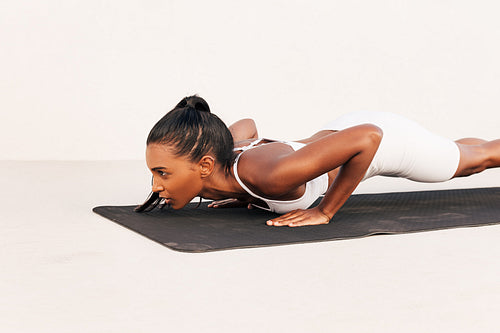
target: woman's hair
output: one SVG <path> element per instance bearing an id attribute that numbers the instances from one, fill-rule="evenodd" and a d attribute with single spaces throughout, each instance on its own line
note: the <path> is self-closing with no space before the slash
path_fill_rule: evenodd
<path id="1" fill-rule="evenodd" d="M 235 155 L 233 150 L 234 144 L 232 136 L 229 130 L 222 120 L 212 113 L 207 102 L 196 94 L 182 99 L 173 109 L 164 116 L 154 125 L 149 134 L 146 141 L 147 145 L 152 144 L 168 144 L 173 150 L 174 154 L 181 156 L 186 156 L 191 162 L 198 162 L 205 154 L 213 154 L 216 162 L 222 166 L 226 174 L 229 174 L 232 165 L 235 159 Z M 146 210 L 149 206 L 153 205 L 150 210 L 160 203 L 159 193 L 152 192 L 149 197 L 143 205 L 136 207 L 136 211 L 140 212 Z"/>

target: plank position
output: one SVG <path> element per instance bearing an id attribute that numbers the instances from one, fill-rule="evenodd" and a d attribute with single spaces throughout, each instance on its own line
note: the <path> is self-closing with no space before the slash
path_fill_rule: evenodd
<path id="1" fill-rule="evenodd" d="M 254 122 L 249 119 L 240 120 L 228 128 L 210 109 L 206 101 L 198 96 L 190 96 L 183 99 L 152 128 L 147 139 L 146 162 L 153 175 L 152 193 L 145 203 L 136 208 L 137 212 L 147 211 L 159 205 L 167 205 L 179 210 L 197 197 L 215 200 L 209 206 L 215 208 L 241 206 L 256 207 L 272 211 L 283 215 L 266 222 L 271 226 L 297 226 L 327 224 L 346 201 L 361 181 L 377 175 L 399 177 L 421 182 L 441 182 L 457 177 L 468 176 L 486 169 L 500 166 L 500 140 L 488 141 L 475 138 L 466 138 L 453 141 L 434 134 L 412 121 L 396 114 L 377 112 L 357 112 L 347 114 L 333 121 L 309 138 L 297 141 L 280 141 L 259 138 Z M 324 194 L 318 206 L 310 208 L 311 204 Z"/>

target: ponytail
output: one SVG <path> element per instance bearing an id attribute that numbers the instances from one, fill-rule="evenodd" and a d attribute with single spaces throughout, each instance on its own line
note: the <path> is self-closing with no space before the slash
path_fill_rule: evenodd
<path id="1" fill-rule="evenodd" d="M 201 97 L 195 95 L 184 98 L 169 112 L 156 123 L 151 130 L 146 141 L 147 145 L 152 144 L 168 144 L 173 150 L 175 155 L 188 157 L 191 162 L 197 162 L 206 154 L 213 154 L 216 162 L 223 168 L 224 172 L 228 175 L 234 162 L 236 156 L 233 150 L 234 144 L 232 136 L 226 125 L 215 114 L 211 113 L 208 103 Z M 143 205 L 137 207 L 136 211 L 143 211 L 152 205 L 154 207 L 161 201 L 158 194 L 151 193 L 150 197 L 146 201 Z"/>
<path id="2" fill-rule="evenodd" d="M 208 103 L 202 98 L 196 95 L 186 97 L 181 100 L 176 106 L 175 109 L 180 108 L 192 108 L 198 111 L 202 112 L 206 112 L 210 113 L 210 109 Z"/>

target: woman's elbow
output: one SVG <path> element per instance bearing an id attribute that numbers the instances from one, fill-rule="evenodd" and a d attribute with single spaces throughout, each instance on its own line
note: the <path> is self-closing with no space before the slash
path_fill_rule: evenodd
<path id="1" fill-rule="evenodd" d="M 372 140 L 376 142 L 377 146 L 379 145 L 383 137 L 383 130 L 379 127 L 375 125 L 371 124 L 372 132 L 371 131 Z"/>
<path id="2" fill-rule="evenodd" d="M 244 119 L 247 125 L 248 130 L 251 136 L 251 138 L 258 138 L 258 133 L 256 124 L 254 120 L 250 118 L 246 118 Z"/>
<path id="3" fill-rule="evenodd" d="M 234 142 L 250 139 L 257 138 L 258 136 L 256 125 L 253 119 L 247 118 L 239 120 L 230 126 L 229 125 L 229 130 L 233 137 Z"/>
<path id="4" fill-rule="evenodd" d="M 373 148 L 377 150 L 382 140 L 383 136 L 383 130 L 379 127 L 373 124 L 365 124 L 364 126 L 363 124 L 364 129 L 364 133 L 363 137 L 365 138 L 364 143 L 366 147 Z"/>

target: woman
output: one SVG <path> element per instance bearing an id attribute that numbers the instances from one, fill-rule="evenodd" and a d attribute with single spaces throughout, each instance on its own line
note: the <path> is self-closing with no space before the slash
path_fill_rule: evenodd
<path id="1" fill-rule="evenodd" d="M 345 115 L 331 123 L 310 138 L 294 142 L 259 139 L 252 120 L 241 120 L 228 129 L 218 117 L 211 113 L 207 102 L 198 96 L 190 96 L 183 99 L 153 127 L 147 139 L 146 162 L 153 175 L 153 192 L 144 204 L 136 208 L 138 212 L 152 209 L 159 204 L 165 204 L 179 210 L 196 197 L 217 200 L 209 206 L 216 208 L 240 204 L 254 206 L 284 214 L 266 222 L 271 226 L 298 226 L 324 224 L 328 223 L 362 180 L 377 175 L 402 177 L 423 182 L 445 181 L 455 177 L 466 176 L 500 165 L 500 140 L 490 141 L 470 138 L 453 141 L 434 135 L 408 119 L 391 113 L 359 112 Z M 323 193 L 323 198 L 316 207 L 308 208 Z"/>

